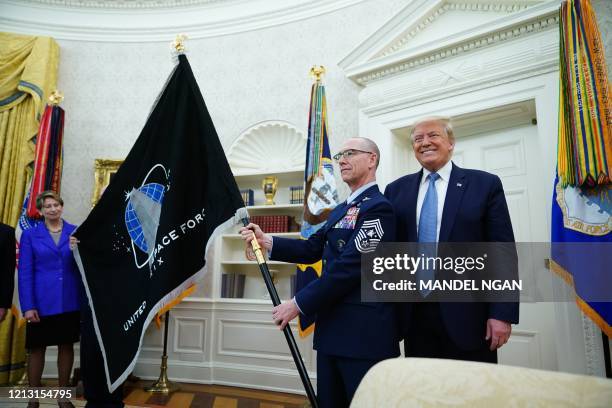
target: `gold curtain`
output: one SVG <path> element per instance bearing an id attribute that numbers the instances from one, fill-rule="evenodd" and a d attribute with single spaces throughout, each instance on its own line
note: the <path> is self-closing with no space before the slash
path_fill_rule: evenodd
<path id="1" fill-rule="evenodd" d="M 29 167 L 34 159 L 35 150 L 34 139 L 38 131 L 39 122 L 48 96 L 56 87 L 59 58 L 59 45 L 50 37 L 37 37 L 6 33 L 0 33 L 0 221 L 13 226 L 17 224 L 24 198 L 28 181 Z M 16 382 L 22 374 L 25 359 L 24 344 L 25 325 L 19 325 L 17 308 L 13 307 L 13 313 L 0 324 L 0 384 Z"/>

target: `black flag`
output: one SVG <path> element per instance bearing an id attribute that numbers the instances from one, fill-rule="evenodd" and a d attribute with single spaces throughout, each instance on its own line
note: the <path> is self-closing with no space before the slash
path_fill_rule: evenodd
<path id="1" fill-rule="evenodd" d="M 109 390 L 113 391 L 124 381 L 136 363 L 145 330 L 158 311 L 206 274 L 207 264 L 205 255 L 215 236 L 241 220 L 246 214 L 243 202 L 187 58 L 180 54 L 179 62 L 158 99 L 137 141 L 93 210 L 74 234 L 80 240 L 75 256 L 80 269 L 92 310 L 96 332 L 104 360 Z"/>

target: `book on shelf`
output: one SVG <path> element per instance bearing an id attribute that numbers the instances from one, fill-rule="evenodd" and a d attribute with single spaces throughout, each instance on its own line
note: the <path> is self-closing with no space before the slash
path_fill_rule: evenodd
<path id="1" fill-rule="evenodd" d="M 230 289 L 230 275 L 228 274 L 222 274 L 221 287 L 221 298 L 225 298 L 229 297 Z"/>
<path id="2" fill-rule="evenodd" d="M 235 274 L 234 290 L 232 293 L 232 297 L 235 298 L 243 298 L 244 296 L 245 280 L 246 276 L 243 274 Z"/>
<path id="3" fill-rule="evenodd" d="M 242 196 L 245 206 L 253 206 L 254 204 L 254 193 L 252 189 L 241 189 L 240 192 Z"/>
<path id="4" fill-rule="evenodd" d="M 261 229 L 266 233 L 280 233 L 289 232 L 295 230 L 295 222 L 294 218 L 287 215 L 266 215 L 264 216 L 254 216 L 250 217 L 251 222 L 260 226 Z"/>
<path id="5" fill-rule="evenodd" d="M 221 298 L 243 298 L 244 294 L 245 280 L 246 276 L 243 274 L 228 273 L 222 275 L 221 290 Z"/>
<path id="6" fill-rule="evenodd" d="M 302 204 L 304 201 L 304 187 L 302 186 L 291 186 L 290 188 L 289 186 L 290 192 L 290 204 Z"/>

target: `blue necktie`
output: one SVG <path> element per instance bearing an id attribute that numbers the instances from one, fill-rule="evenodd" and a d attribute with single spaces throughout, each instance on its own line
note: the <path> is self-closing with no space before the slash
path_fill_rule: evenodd
<path id="1" fill-rule="evenodd" d="M 430 173 L 427 178 L 429 179 L 429 184 L 420 213 L 418 232 L 418 243 L 437 243 L 438 202 L 437 191 L 435 187 L 435 183 L 441 176 L 436 173 Z M 417 272 L 417 277 L 418 281 L 433 281 L 436 269 L 432 268 L 420 268 Z M 426 244 L 420 248 L 422 253 L 427 257 L 436 257 L 436 251 L 435 244 Z M 420 292 L 424 298 L 431 292 L 429 289 L 422 289 L 419 284 Z"/>

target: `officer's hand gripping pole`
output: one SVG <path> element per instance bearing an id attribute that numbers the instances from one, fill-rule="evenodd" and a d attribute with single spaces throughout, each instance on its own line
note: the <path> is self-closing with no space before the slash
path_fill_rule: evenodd
<path id="1" fill-rule="evenodd" d="M 311 405 L 314 408 L 318 408 L 316 396 L 306 369 L 289 324 L 287 324 L 283 330 L 283 332 L 297 368 L 304 387 Z M 280 305 L 281 301 L 274 284 L 260 246 L 255 236 L 251 241 L 251 245 L 261 272 L 269 294 L 274 306 Z M 245 228 L 249 223 L 248 218 L 243 218 L 242 221 Z"/>

